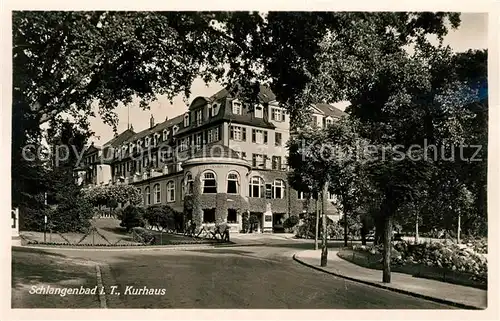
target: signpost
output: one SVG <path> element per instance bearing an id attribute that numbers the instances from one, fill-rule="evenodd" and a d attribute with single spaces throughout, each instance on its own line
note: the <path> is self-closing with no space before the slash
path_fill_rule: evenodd
<path id="1" fill-rule="evenodd" d="M 19 210 L 20 209 L 16 208 L 11 210 L 11 215 L 12 223 L 11 227 L 12 231 L 12 245 L 16 245 L 20 246 L 21 244 L 21 240 L 19 234 Z"/>
<path id="2" fill-rule="evenodd" d="M 46 241 L 46 237 L 47 221 L 47 217 L 48 216 L 44 215 L 44 244 Z"/>

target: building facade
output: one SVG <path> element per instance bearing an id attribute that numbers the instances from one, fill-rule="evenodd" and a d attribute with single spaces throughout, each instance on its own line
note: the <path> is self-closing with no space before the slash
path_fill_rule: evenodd
<path id="1" fill-rule="evenodd" d="M 273 93 L 265 87 L 261 87 L 258 104 L 249 107 L 236 97 L 232 97 L 225 89 L 210 97 L 197 97 L 190 105 L 186 113 L 159 123 L 151 116 L 149 127 L 137 133 L 131 128 L 119 134 L 101 147 L 91 146 L 84 157 L 84 166 L 76 170 L 83 185 L 132 184 L 137 187 L 143 196 L 143 205 L 167 204 L 179 212 L 186 212 L 186 200 L 191 199 L 196 185 L 203 209 L 203 225 L 215 224 L 216 217 L 223 217 L 233 231 L 241 231 L 243 212 L 257 215 L 259 222 L 259 232 L 278 232 L 283 230 L 283 221 L 290 215 L 299 215 L 308 211 L 314 211 L 314 203 L 304 198 L 304 194 L 290 188 L 287 181 L 287 142 L 290 137 L 290 119 L 285 110 L 279 106 Z M 331 105 L 319 104 L 310 107 L 314 126 L 323 127 L 341 117 L 344 113 Z M 334 221 L 339 216 L 335 206 L 328 201 L 326 212 Z"/>

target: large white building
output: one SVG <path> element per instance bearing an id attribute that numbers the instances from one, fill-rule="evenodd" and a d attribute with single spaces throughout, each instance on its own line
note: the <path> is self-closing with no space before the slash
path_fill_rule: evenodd
<path id="1" fill-rule="evenodd" d="M 287 185 L 286 143 L 290 136 L 290 116 L 282 109 L 269 89 L 261 87 L 258 105 L 248 107 L 236 97 L 231 97 L 225 89 L 210 97 L 196 97 L 185 114 L 157 123 L 153 115 L 147 128 L 137 133 L 131 128 L 117 135 L 101 147 L 91 145 L 85 154 L 84 166 L 77 169 L 79 180 L 82 184 L 133 184 L 142 192 L 144 205 L 167 204 L 176 210 L 186 213 L 189 220 L 192 212 L 185 200 L 192 196 L 195 180 L 199 180 L 203 213 L 202 222 L 207 225 L 214 224 L 217 218 L 226 221 L 235 232 L 241 229 L 241 216 L 244 211 L 258 215 L 261 231 L 280 231 L 285 217 L 294 214 L 298 215 L 310 209 L 311 204 L 305 200 L 303 194 L 292 189 Z M 315 104 L 311 109 L 313 126 L 324 127 L 341 117 L 344 113 L 336 107 L 325 104 Z M 337 216 L 337 212 L 332 204 L 326 210 L 331 217 Z"/>

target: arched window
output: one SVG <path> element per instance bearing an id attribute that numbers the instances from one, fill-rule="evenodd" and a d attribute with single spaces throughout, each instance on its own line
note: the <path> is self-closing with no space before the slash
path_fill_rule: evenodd
<path id="1" fill-rule="evenodd" d="M 280 199 L 284 197 L 285 191 L 285 185 L 284 181 L 278 179 L 273 182 L 273 198 Z"/>
<path id="2" fill-rule="evenodd" d="M 145 195 L 146 205 L 150 205 L 151 203 L 150 187 L 148 185 L 145 189 Z"/>
<path id="3" fill-rule="evenodd" d="M 264 181 L 261 177 L 255 176 L 250 179 L 249 188 L 249 197 L 256 197 L 256 198 L 260 197 L 264 197 Z"/>
<path id="4" fill-rule="evenodd" d="M 239 192 L 239 177 L 237 173 L 235 172 L 231 172 L 228 174 L 227 181 L 227 193 L 232 194 L 238 194 Z"/>
<path id="5" fill-rule="evenodd" d="M 153 189 L 154 195 L 154 203 L 157 204 L 161 202 L 161 189 L 159 184 L 155 184 Z"/>
<path id="6" fill-rule="evenodd" d="M 190 195 L 193 194 L 193 187 L 194 183 L 192 175 L 189 171 L 186 175 L 185 179 L 186 189 L 186 195 Z"/>
<path id="7" fill-rule="evenodd" d="M 174 181 L 171 181 L 167 182 L 167 202 L 175 202 L 175 185 Z"/>
<path id="8" fill-rule="evenodd" d="M 208 171 L 203 174 L 202 182 L 203 184 L 203 192 L 204 194 L 213 193 L 217 193 L 217 187 L 216 176 L 214 172 Z"/>

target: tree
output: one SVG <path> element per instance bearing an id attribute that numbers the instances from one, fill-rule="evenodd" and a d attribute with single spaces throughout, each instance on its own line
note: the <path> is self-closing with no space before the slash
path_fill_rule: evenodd
<path id="1" fill-rule="evenodd" d="M 122 184 L 120 185 L 113 185 L 97 186 L 89 188 L 85 190 L 85 196 L 88 200 L 94 206 L 107 206 L 111 204 L 119 203 L 123 206 L 128 203 L 135 206 L 141 204 L 143 199 L 138 189 L 132 185 L 128 185 Z"/>
<path id="2" fill-rule="evenodd" d="M 123 210 L 122 215 L 122 220 L 120 224 L 120 226 L 121 226 L 125 228 L 128 233 L 132 228 L 137 227 L 144 227 L 144 209 L 140 207 L 132 206 L 134 205 L 129 205 Z"/>

